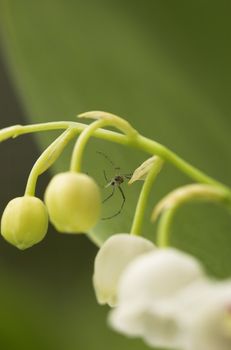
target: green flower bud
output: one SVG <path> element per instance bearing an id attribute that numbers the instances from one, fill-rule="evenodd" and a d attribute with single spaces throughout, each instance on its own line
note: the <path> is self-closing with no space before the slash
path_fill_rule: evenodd
<path id="1" fill-rule="evenodd" d="M 24 196 L 22 197 L 18 197 L 10 201 L 6 207 L 3 213 L 1 221 L 1 233 L 4 238 L 10 243 L 18 248 L 22 250 L 30 247 L 39 242 L 43 239 L 46 234 L 48 226 L 48 215 L 47 210 L 43 202 L 38 198 L 31 196 Z"/>
<path id="2" fill-rule="evenodd" d="M 45 193 L 45 202 L 47 206 L 51 221 L 58 231 L 66 233 L 78 233 L 85 232 L 92 228 L 96 224 L 100 217 L 101 207 L 101 199 L 99 187 L 92 178 L 85 174 L 73 172 L 66 172 L 64 173 L 60 173 L 53 177 L 48 186 Z"/>

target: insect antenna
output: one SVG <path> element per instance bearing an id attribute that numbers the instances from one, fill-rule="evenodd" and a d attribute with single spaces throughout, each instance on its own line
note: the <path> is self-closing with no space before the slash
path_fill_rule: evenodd
<path id="1" fill-rule="evenodd" d="M 104 153 L 101 151 L 97 151 L 97 153 L 105 158 L 110 164 L 114 169 L 114 170 L 119 171 L 120 169 L 120 167 L 116 166 L 112 160 Z"/>

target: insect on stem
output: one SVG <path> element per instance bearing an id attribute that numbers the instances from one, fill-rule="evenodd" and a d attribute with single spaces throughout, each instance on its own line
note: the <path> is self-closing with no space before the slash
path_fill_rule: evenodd
<path id="1" fill-rule="evenodd" d="M 104 203 L 107 201 L 111 198 L 112 198 L 115 192 L 115 191 L 117 187 L 122 197 L 122 201 L 119 209 L 117 212 L 110 216 L 102 218 L 102 220 L 106 220 L 111 219 L 119 215 L 121 212 L 124 206 L 126 199 L 125 195 L 121 187 L 121 186 L 125 181 L 126 180 L 131 179 L 132 174 L 119 174 L 115 175 L 112 179 L 109 180 L 108 178 L 105 170 L 103 170 L 104 179 L 105 179 L 107 183 L 106 182 L 105 188 L 107 188 L 111 186 L 113 187 L 112 192 L 101 202 Z M 117 173 L 120 168 L 115 166 L 115 165 L 107 155 L 102 152 L 97 151 L 97 153 L 104 157 L 110 164 L 114 169 Z"/>

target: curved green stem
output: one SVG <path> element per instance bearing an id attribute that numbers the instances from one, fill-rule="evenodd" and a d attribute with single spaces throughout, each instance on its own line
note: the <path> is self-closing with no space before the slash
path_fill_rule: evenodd
<path id="1" fill-rule="evenodd" d="M 75 135 L 74 128 L 70 127 L 55 140 L 41 155 L 33 166 L 29 175 L 25 191 L 25 195 L 27 195 L 34 196 L 35 194 L 36 185 L 39 174 L 40 175 L 44 172 L 55 162 L 69 142 Z"/>
<path id="2" fill-rule="evenodd" d="M 0 130 L 0 142 L 4 141 L 10 138 L 15 138 L 21 135 L 29 133 L 33 133 L 43 131 L 49 131 L 53 130 L 66 129 L 70 127 L 74 124 L 75 125 L 79 123 L 75 123 L 66 121 L 61 121 L 59 122 L 51 122 L 35 124 L 27 125 L 14 125 L 10 127 L 4 128 Z"/>
<path id="3" fill-rule="evenodd" d="M 182 172 L 195 181 L 220 187 L 227 191 L 231 198 L 231 191 L 228 187 L 208 176 L 204 173 L 184 160 L 167 148 L 160 144 L 141 135 L 139 135 L 135 138 L 130 138 L 126 135 L 124 135 L 111 131 L 102 129 L 98 129 L 93 132 L 92 136 L 108 141 L 117 143 L 122 145 L 126 145 L 146 152 L 151 155 L 155 154 L 177 167 Z M 20 125 L 12 127 L 11 131 L 9 128 L 0 130 L 0 142 L 11 137 L 16 137 L 20 135 L 33 132 L 54 130 L 61 129 L 66 129 L 70 126 L 73 126 L 73 129 L 76 135 L 86 129 L 89 125 L 67 121 L 69 122 L 62 121 L 64 122 L 54 122 L 37 124 L 25 126 Z"/>
<path id="4" fill-rule="evenodd" d="M 82 159 L 85 146 L 86 146 L 87 142 L 94 132 L 101 127 L 105 126 L 105 120 L 97 120 L 88 126 L 80 135 L 77 141 L 76 142 L 72 155 L 70 169 L 71 171 L 80 172 L 81 170 Z"/>
<path id="5" fill-rule="evenodd" d="M 126 136 L 129 141 L 134 141 L 138 134 L 136 130 L 126 121 L 119 117 L 109 113 L 97 111 L 88 112 L 81 115 L 78 117 L 85 118 L 90 118 L 97 119 L 84 130 L 79 137 L 75 145 L 72 156 L 70 169 L 71 171 L 80 172 L 82 160 L 84 149 L 89 139 L 97 129 L 107 126 L 111 126 L 116 128 L 123 132 Z"/>
<path id="6" fill-rule="evenodd" d="M 154 210 L 152 217 L 153 220 L 156 220 L 159 215 L 161 215 L 157 231 L 157 245 L 161 247 L 169 246 L 169 238 L 170 236 L 172 223 L 176 212 L 180 207 L 186 203 L 193 201 L 209 201 L 221 203 L 228 207 L 230 210 L 230 198 L 224 190 L 214 186 L 209 185 L 195 184 L 184 186 L 173 191 L 160 201 Z"/>
<path id="7" fill-rule="evenodd" d="M 35 124 L 27 125 L 15 125 L 10 127 L 4 128 L 0 130 L 0 142 L 4 141 L 10 138 L 15 138 L 21 135 L 32 133 L 47 131 L 62 130 L 68 129 L 69 127 L 73 127 L 73 131 L 74 131 L 76 135 L 79 134 L 88 127 L 88 125 L 81 123 L 69 121 L 61 121 L 59 122 L 51 122 Z M 94 132 L 92 136 L 108 141 L 114 142 L 123 145 L 128 145 L 129 141 L 125 136 L 116 132 L 111 131 L 102 129 L 99 129 Z"/>
<path id="8" fill-rule="evenodd" d="M 162 214 L 162 216 L 160 219 L 157 231 L 157 246 L 162 248 L 170 246 L 169 245 L 169 243 L 172 223 L 173 222 L 173 218 L 177 209 L 177 207 L 173 207 L 168 209 Z"/>
<path id="9" fill-rule="evenodd" d="M 198 169 L 187 162 L 170 150 L 164 146 L 154 141 L 140 135 L 137 139 L 138 144 L 142 149 L 151 154 L 155 154 L 161 157 L 165 160 L 172 164 L 176 167 L 181 171 L 197 182 L 218 186 L 230 192 L 230 189 L 226 187 L 226 186 L 210 177 Z"/>
<path id="10" fill-rule="evenodd" d="M 139 198 L 137 204 L 131 229 L 130 232 L 135 235 L 139 235 L 141 234 L 144 215 L 147 204 L 148 199 L 151 189 L 152 186 L 163 165 L 163 161 L 160 157 L 156 157 L 155 161 L 145 180 L 141 190 Z"/>

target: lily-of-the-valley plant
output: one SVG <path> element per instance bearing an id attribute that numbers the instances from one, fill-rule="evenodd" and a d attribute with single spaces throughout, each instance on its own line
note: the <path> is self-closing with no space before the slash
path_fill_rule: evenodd
<path id="1" fill-rule="evenodd" d="M 49 219 L 59 233 L 79 234 L 93 229 L 101 217 L 101 194 L 100 187 L 92 177 L 82 172 L 82 163 L 85 147 L 90 138 L 94 137 L 138 149 L 148 154 L 146 161 L 135 170 L 129 182 L 131 184 L 141 179 L 143 183 L 136 207 L 130 232 L 116 232 L 100 246 L 94 263 L 93 283 L 97 300 L 101 304 L 108 304 L 111 309 L 108 316 L 108 324 L 117 331 L 129 337 L 140 337 L 151 347 L 161 347 L 182 350 L 231 350 L 231 279 L 219 281 L 208 276 L 202 264 L 197 258 L 170 246 L 170 234 L 175 215 L 179 207 L 191 201 L 207 201 L 221 203 L 224 208 L 231 209 L 231 189 L 200 171 L 161 144 L 143 136 L 125 120 L 110 113 L 98 111 L 84 113 L 78 117 L 94 119 L 89 125 L 72 121 L 56 122 L 28 125 L 16 125 L 0 130 L 0 141 L 31 132 L 40 132 L 59 129 L 64 131 L 40 156 L 31 169 L 24 193 L 21 197 L 12 199 L 5 208 L 1 220 L 1 234 L 9 243 L 22 250 L 29 248 L 43 240 L 47 233 Z M 156 243 L 143 237 L 143 224 L 146 207 L 150 197 L 150 191 L 165 162 L 168 162 L 192 179 L 192 184 L 178 188 L 165 196 L 153 209 L 151 220 L 158 223 Z M 48 185 L 44 195 L 44 202 L 36 196 L 36 186 L 38 177 L 56 162 L 69 141 L 77 137 L 70 162 L 70 169 L 53 177 Z M 109 131 L 107 127 L 115 127 L 119 132 Z"/>

